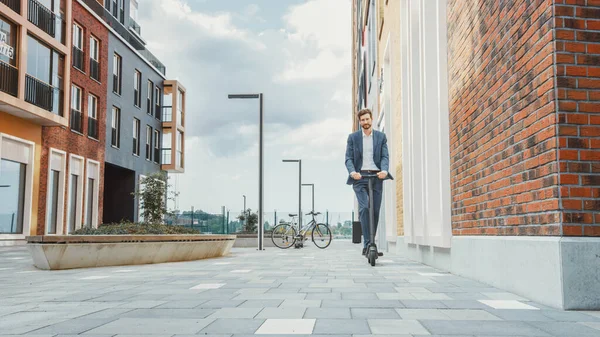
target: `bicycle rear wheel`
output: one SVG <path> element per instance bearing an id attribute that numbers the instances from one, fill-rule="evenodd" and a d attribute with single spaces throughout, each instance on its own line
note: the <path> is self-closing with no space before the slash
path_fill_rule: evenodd
<path id="1" fill-rule="evenodd" d="M 281 224 L 276 226 L 273 230 L 272 235 L 272 241 L 277 248 L 286 249 L 292 246 L 295 242 L 296 232 L 295 228 L 288 224 Z"/>
<path id="2" fill-rule="evenodd" d="M 328 225 L 320 223 L 321 224 L 316 224 L 312 231 L 312 240 L 317 247 L 322 249 L 326 248 L 330 245 L 332 238 L 332 233 Z"/>

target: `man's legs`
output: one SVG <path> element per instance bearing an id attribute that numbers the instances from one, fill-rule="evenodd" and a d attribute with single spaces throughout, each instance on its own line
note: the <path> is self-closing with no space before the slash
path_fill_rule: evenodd
<path id="1" fill-rule="evenodd" d="M 373 179 L 373 200 L 374 214 L 374 218 L 375 234 L 377 233 L 380 211 L 382 200 L 382 191 L 383 181 L 380 179 Z"/>
<path id="2" fill-rule="evenodd" d="M 361 180 L 354 183 L 353 186 L 354 191 L 357 198 L 359 209 L 359 217 L 360 219 L 363 237 L 363 248 L 366 248 L 369 242 L 369 205 L 368 186 L 368 182 L 365 180 Z"/>

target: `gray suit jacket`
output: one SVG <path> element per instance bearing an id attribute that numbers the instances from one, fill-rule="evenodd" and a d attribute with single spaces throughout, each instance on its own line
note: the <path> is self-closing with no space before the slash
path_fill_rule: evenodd
<path id="1" fill-rule="evenodd" d="M 352 172 L 360 172 L 363 161 L 363 153 L 362 128 L 356 132 L 350 134 L 347 141 L 345 160 L 345 164 L 349 174 Z M 389 175 L 384 179 L 393 179 L 392 175 L 389 172 L 389 156 L 387 144 L 387 139 L 385 134 L 379 131 L 373 130 L 373 153 L 373 159 L 377 167 L 378 167 L 383 171 L 387 171 Z M 352 185 L 356 181 L 348 174 L 347 183 L 348 185 Z"/>

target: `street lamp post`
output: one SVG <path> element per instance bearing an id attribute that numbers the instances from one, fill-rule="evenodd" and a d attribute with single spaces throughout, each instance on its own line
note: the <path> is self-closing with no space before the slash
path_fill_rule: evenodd
<path id="1" fill-rule="evenodd" d="M 296 159 L 294 160 L 281 160 L 284 162 L 297 162 L 299 165 L 299 179 L 298 184 L 299 192 L 299 196 L 298 203 L 299 201 L 298 208 L 298 223 L 299 225 L 298 232 L 299 234 L 302 227 L 302 221 L 301 200 L 301 184 L 302 186 L 301 179 L 301 161 L 300 159 Z"/>
<path id="2" fill-rule="evenodd" d="M 228 97 L 230 99 L 259 99 L 259 187 L 258 210 L 258 250 L 264 250 L 263 245 L 263 234 L 264 230 L 263 223 L 264 223 L 263 218 L 263 126 L 264 122 L 263 107 L 263 93 L 257 94 L 229 94 Z"/>
<path id="3" fill-rule="evenodd" d="M 314 212 L 314 183 L 310 184 L 302 184 L 302 186 L 311 186 L 312 192 L 312 212 Z"/>

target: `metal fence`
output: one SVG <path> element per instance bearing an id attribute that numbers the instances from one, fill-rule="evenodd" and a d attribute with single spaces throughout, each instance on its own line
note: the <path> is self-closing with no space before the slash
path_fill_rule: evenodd
<path id="1" fill-rule="evenodd" d="M 235 211 L 224 209 L 219 213 L 215 212 L 207 212 L 193 208 L 195 210 L 181 211 L 167 217 L 165 222 L 170 225 L 179 225 L 200 230 L 202 233 L 211 234 L 256 234 L 258 231 L 256 225 L 250 229 L 247 222 L 240 219 L 243 210 Z M 331 228 L 335 237 L 351 238 L 351 227 L 354 220 L 353 211 L 343 212 L 324 211 L 314 219 L 319 223 L 327 223 Z M 279 223 L 292 221 L 290 214 L 296 214 L 298 211 L 284 211 L 274 210 L 272 211 L 263 213 L 264 227 L 265 233 L 270 232 Z M 312 219 L 312 216 L 306 216 L 309 211 L 303 211 L 302 225 L 303 229 Z M 295 222 L 299 219 L 296 215 Z M 256 214 L 256 210 L 251 212 Z"/>

